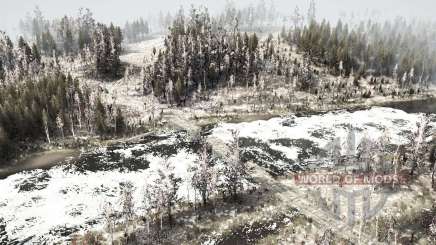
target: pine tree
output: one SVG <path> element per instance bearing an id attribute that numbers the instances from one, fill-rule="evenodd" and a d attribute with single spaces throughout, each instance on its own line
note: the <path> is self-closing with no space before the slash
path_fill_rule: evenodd
<path id="1" fill-rule="evenodd" d="M 120 108 L 117 108 L 116 116 L 115 121 L 115 132 L 117 135 L 121 135 L 125 132 L 126 126 L 125 120 L 121 110 Z"/>
<path id="2" fill-rule="evenodd" d="M 310 0 L 310 3 L 307 16 L 307 20 L 309 24 L 313 21 L 315 21 L 316 15 L 316 7 L 315 0 Z"/>
<path id="3" fill-rule="evenodd" d="M 0 125 L 0 159 L 9 159 L 11 150 L 12 150 L 11 147 L 7 133 L 1 124 Z M 0 165 L 1 167 L 1 163 Z"/>
<path id="4" fill-rule="evenodd" d="M 100 135 L 101 136 L 105 135 L 107 132 L 107 127 L 106 120 L 107 116 L 106 114 L 106 110 L 102 102 L 101 101 L 100 97 L 97 97 L 95 103 L 95 112 L 94 117 L 96 128 L 96 133 Z"/>

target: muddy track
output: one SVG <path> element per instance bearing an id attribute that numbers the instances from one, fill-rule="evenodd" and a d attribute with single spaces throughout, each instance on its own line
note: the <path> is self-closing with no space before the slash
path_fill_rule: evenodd
<path id="1" fill-rule="evenodd" d="M 350 227 L 346 225 L 345 221 L 341 221 L 336 219 L 333 214 L 324 210 L 314 202 L 310 200 L 310 194 L 306 195 L 306 193 L 299 193 L 294 190 L 295 184 L 289 180 L 276 180 L 270 177 L 264 170 L 256 171 L 263 176 L 256 176 L 261 188 L 267 188 L 274 193 L 281 201 L 285 205 L 290 205 L 298 210 L 303 215 L 308 218 L 311 218 L 322 229 L 330 228 L 337 236 L 358 244 L 376 244 L 375 239 L 370 235 L 363 232 L 359 232 L 359 226 Z"/>

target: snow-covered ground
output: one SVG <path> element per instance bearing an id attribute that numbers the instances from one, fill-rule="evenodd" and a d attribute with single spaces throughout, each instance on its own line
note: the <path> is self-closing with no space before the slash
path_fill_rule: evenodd
<path id="1" fill-rule="evenodd" d="M 21 241 L 30 238 L 32 242 L 40 243 L 45 242 L 50 244 L 57 241 L 64 241 L 70 233 L 83 231 L 89 229 L 103 229 L 102 219 L 103 205 L 108 202 L 113 204 L 117 211 L 121 211 L 120 194 L 123 183 L 130 182 L 134 185 L 134 196 L 135 209 L 138 215 L 142 213 L 141 206 L 143 202 L 144 187 L 155 179 L 154 171 L 160 168 L 163 161 L 167 160 L 175 167 L 175 175 L 185 180 L 189 179 L 188 167 L 196 160 L 197 156 L 183 147 L 174 152 L 164 152 L 169 145 L 175 146 L 178 142 L 173 138 L 168 138 L 157 143 L 135 145 L 123 148 L 102 148 L 82 156 L 86 163 L 81 160 L 46 170 L 36 170 L 19 173 L 0 181 L 2 196 L 0 203 L 0 215 L 5 221 L 7 225 L 6 230 L 10 238 Z M 188 185 L 186 180 L 181 187 L 179 192 L 180 198 L 189 198 Z M 164 147 L 150 150 L 151 144 L 155 147 L 160 145 Z M 129 160 L 135 157 L 135 163 Z"/>
<path id="2" fill-rule="evenodd" d="M 184 180 L 179 192 L 180 197 L 191 200 L 193 191 L 189 187 L 190 174 L 188 170 L 198 157 L 187 133 L 181 132 L 174 132 L 155 138 L 147 138 L 136 144 L 124 144 L 106 147 L 82 155 L 80 159 L 66 165 L 54 167 L 48 170 L 38 170 L 28 171 L 13 175 L 0 181 L 1 198 L 0 203 L 0 216 L 7 223 L 6 230 L 9 238 L 21 241 L 28 239 L 36 243 L 63 241 L 73 232 L 83 232 L 89 229 L 99 229 L 103 228 L 102 205 L 109 202 L 120 209 L 119 201 L 121 186 L 126 182 L 131 182 L 135 188 L 134 193 L 135 209 L 138 215 L 142 214 L 142 202 L 144 194 L 144 186 L 155 178 L 154 170 L 161 167 L 162 162 L 168 160 L 175 168 L 175 174 Z M 388 108 L 374 108 L 367 110 L 353 112 L 341 111 L 304 117 L 289 117 L 235 124 L 223 123 L 218 125 L 210 131 L 209 139 L 225 143 L 231 140 L 231 130 L 240 130 L 240 142 L 243 152 L 242 156 L 257 163 L 250 156 L 262 157 L 261 165 L 274 170 L 292 170 L 303 161 L 316 155 L 316 149 L 322 150 L 333 138 L 339 137 L 343 143 L 347 136 L 350 124 L 356 133 L 356 144 L 365 135 L 375 138 L 388 134 L 394 144 L 407 143 L 407 135 L 417 129 L 416 123 L 420 121 L 421 114 L 409 114 L 402 111 Z M 436 124 L 432 121 L 433 129 Z"/>
<path id="3" fill-rule="evenodd" d="M 277 156 L 255 160 L 262 165 L 272 165 L 270 161 L 274 161 L 273 165 L 284 171 L 291 169 L 297 170 L 302 169 L 305 161 L 316 160 L 333 140 L 338 140 L 342 146 L 342 153 L 345 154 L 348 136 L 351 130 L 355 133 L 354 148 L 358 146 L 364 136 L 376 141 L 384 137 L 388 137 L 391 144 L 407 144 L 409 141 L 408 137 L 417 129 L 417 123 L 421 121 L 422 114 L 409 114 L 403 111 L 389 108 L 373 107 L 372 109 L 353 112 L 343 111 L 338 111 L 306 117 L 293 117 L 275 118 L 265 121 L 258 121 L 235 124 L 223 123 L 214 129 L 211 136 L 225 142 L 231 140 L 230 130 L 239 130 L 241 138 L 252 139 L 248 142 L 246 151 L 253 151 L 257 154 L 273 154 Z M 435 122 L 431 122 L 429 126 L 435 126 Z M 294 162 L 290 166 L 289 162 Z"/>
<path id="4" fill-rule="evenodd" d="M 217 137 L 227 143 L 231 138 L 230 129 L 239 130 L 241 137 L 247 137 L 267 141 L 283 138 L 294 139 L 305 138 L 314 141 L 324 147 L 333 137 L 340 137 L 343 142 L 349 130 L 348 125 L 352 127 L 356 133 L 356 141 L 359 142 L 364 133 L 375 139 L 381 136 L 385 129 L 392 138 L 394 144 L 402 144 L 407 143 L 405 137 L 400 133 L 408 130 L 411 131 L 416 129 L 416 122 L 418 122 L 421 116 L 420 114 L 409 114 L 400 110 L 381 107 L 373 107 L 372 109 L 353 112 L 343 111 L 338 111 L 305 117 L 293 117 L 275 118 L 265 121 L 257 121 L 237 124 L 225 123 L 220 124 L 213 132 L 212 136 Z M 314 132 L 323 128 L 327 133 L 322 137 L 314 136 Z"/>
<path id="5" fill-rule="evenodd" d="M 127 44 L 124 48 L 127 53 L 120 56 L 121 61 L 130 64 L 138 66 L 138 67 L 142 67 L 150 61 L 149 59 L 153 56 L 153 48 L 157 52 L 163 48 L 164 40 L 164 36 L 157 36 L 151 38 L 148 40 L 137 43 Z"/>

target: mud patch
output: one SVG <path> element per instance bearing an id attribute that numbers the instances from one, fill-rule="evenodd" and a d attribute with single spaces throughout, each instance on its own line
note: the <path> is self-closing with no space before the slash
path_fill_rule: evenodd
<path id="1" fill-rule="evenodd" d="M 81 230 L 82 227 L 78 226 L 74 226 L 70 227 L 66 226 L 59 226 L 50 230 L 49 234 L 53 236 L 62 237 L 67 237 Z"/>
<path id="2" fill-rule="evenodd" d="M 82 154 L 80 157 L 64 167 L 64 171 L 70 171 L 75 172 L 84 173 L 88 171 L 92 172 L 105 171 L 119 170 L 120 172 L 129 171 L 136 171 L 148 168 L 150 163 L 146 160 L 141 158 L 123 158 L 120 153 L 115 152 L 112 150 L 105 153 L 107 154 L 100 154 L 96 152 Z"/>
<path id="3" fill-rule="evenodd" d="M 329 139 L 334 135 L 334 131 L 330 129 L 326 128 L 319 128 L 321 129 L 317 129 L 310 132 L 310 135 L 315 138 L 324 139 Z"/>
<path id="4" fill-rule="evenodd" d="M 371 122 L 369 123 L 364 124 L 365 127 L 370 127 L 375 128 L 381 131 L 384 131 L 385 129 L 385 127 L 379 124 L 376 124 Z"/>
<path id="5" fill-rule="evenodd" d="M 48 185 L 48 181 L 50 180 L 50 175 L 45 171 L 40 170 L 42 171 L 33 171 L 33 175 L 18 183 L 14 186 L 20 191 L 18 192 L 26 192 L 45 189 Z"/>
<path id="6" fill-rule="evenodd" d="M 268 145 L 270 144 L 252 138 L 240 137 L 239 140 L 239 144 L 242 149 L 240 153 L 242 161 L 246 162 L 251 161 L 258 165 L 266 168 L 268 172 L 274 176 L 282 175 L 288 171 L 296 171 L 300 169 L 299 165 L 295 165 L 294 160 L 287 158 L 284 153 L 273 149 Z"/>
<path id="7" fill-rule="evenodd" d="M 323 149 L 318 146 L 318 144 L 310 140 L 302 138 L 298 139 L 293 139 L 282 138 L 278 139 L 272 140 L 270 142 L 278 144 L 287 147 L 296 147 L 300 149 L 298 152 L 298 160 L 303 161 L 315 156 L 322 157 L 327 157 L 327 152 Z"/>

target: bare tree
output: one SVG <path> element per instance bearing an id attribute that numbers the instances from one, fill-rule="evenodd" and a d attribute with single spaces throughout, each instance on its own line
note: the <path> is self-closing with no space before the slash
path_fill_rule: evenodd
<path id="1" fill-rule="evenodd" d="M 378 148 L 376 152 L 377 158 L 378 158 L 378 162 L 377 166 L 378 168 L 383 170 L 384 171 L 390 171 L 392 166 L 391 157 L 392 153 L 390 152 L 389 151 L 389 146 L 391 143 L 391 139 L 390 135 L 389 130 L 387 127 L 378 141 Z"/>
<path id="2" fill-rule="evenodd" d="M 56 119 L 56 124 L 58 128 L 61 133 L 63 140 L 64 138 L 64 130 L 63 132 L 64 123 L 62 117 L 63 116 L 59 113 Z"/>
<path id="3" fill-rule="evenodd" d="M 432 186 L 434 190 L 436 188 L 435 184 L 435 180 L 436 164 L 436 143 L 434 143 L 431 149 L 429 159 L 431 165 L 432 177 Z"/>
<path id="4" fill-rule="evenodd" d="M 345 148 L 345 153 L 347 157 L 352 158 L 353 158 L 356 153 L 356 138 L 355 131 L 351 125 L 349 125 L 348 128 L 348 133 L 345 141 L 344 142 L 345 145 L 344 145 L 341 147 Z"/>
<path id="5" fill-rule="evenodd" d="M 326 147 L 327 151 L 330 158 L 335 164 L 339 164 L 341 159 L 341 154 L 342 148 L 341 139 L 338 137 L 334 138 L 326 145 Z"/>
<path id="6" fill-rule="evenodd" d="M 420 162 L 422 163 L 425 152 L 423 152 L 423 145 L 425 138 L 426 133 L 429 128 L 428 126 L 429 120 L 429 118 L 422 114 L 420 122 L 417 123 L 417 129 L 414 133 L 411 140 L 412 151 L 411 154 L 412 167 L 411 168 L 410 175 L 413 176 Z"/>
<path id="7" fill-rule="evenodd" d="M 111 203 L 110 202 L 106 202 L 103 207 L 103 217 L 104 217 L 107 228 L 108 229 L 111 236 L 111 244 L 115 243 L 114 242 L 114 237 L 113 237 L 115 225 L 116 213 Z"/>
<path id="8" fill-rule="evenodd" d="M 248 173 L 248 169 L 247 164 L 240 160 L 239 137 L 239 131 L 235 130 L 232 130 L 232 141 L 229 146 L 230 150 L 225 159 L 226 165 L 223 171 L 223 176 L 225 180 L 225 185 L 230 195 L 234 200 L 237 198 L 238 190 L 243 189 L 243 180 L 247 177 Z"/>
<path id="9" fill-rule="evenodd" d="M 167 209 L 168 220 L 171 227 L 172 223 L 172 211 L 175 204 L 179 201 L 177 193 L 180 186 L 182 180 L 175 175 L 174 171 L 174 167 L 169 161 L 165 161 L 161 163 L 161 167 L 155 171 L 158 177 L 154 182 L 153 187 L 155 194 L 158 198 L 157 202 L 156 207 L 160 215 L 161 223 L 161 229 L 163 228 L 163 224 L 162 217 L 163 214 L 162 209 L 165 208 Z"/>
<path id="10" fill-rule="evenodd" d="M 125 182 L 123 187 L 122 189 L 121 198 L 122 210 L 122 214 L 125 220 L 125 234 L 128 235 L 128 227 L 130 222 L 133 218 L 135 214 L 134 212 L 133 191 L 133 184 L 130 182 Z"/>
<path id="11" fill-rule="evenodd" d="M 325 230 L 321 238 L 318 240 L 316 242 L 317 245 L 327 245 L 334 244 L 334 238 L 335 236 L 332 230 L 330 229 L 326 229 L 328 230 Z"/>
<path id="12" fill-rule="evenodd" d="M 48 115 L 46 110 L 44 108 L 42 115 L 44 128 L 47 140 L 50 145 L 51 143 L 50 137 L 49 133 L 48 120 Z"/>
<path id="13" fill-rule="evenodd" d="M 434 218 L 433 219 L 431 224 L 430 224 L 428 229 L 430 234 L 430 238 L 429 239 L 431 240 L 432 244 L 435 244 L 436 242 L 436 217 Z"/>
<path id="14" fill-rule="evenodd" d="M 372 168 L 373 163 L 376 156 L 374 153 L 378 147 L 377 148 L 377 144 L 378 143 L 373 140 L 365 133 L 359 144 L 357 148 L 358 158 L 365 166 L 365 171 L 370 171 Z"/>
<path id="15" fill-rule="evenodd" d="M 214 192 L 216 185 L 216 175 L 217 175 L 215 170 L 211 164 L 211 160 L 210 156 L 207 151 L 207 146 L 204 146 L 198 160 L 195 163 L 191 170 L 193 174 L 191 182 L 194 189 L 200 193 L 202 199 L 203 205 L 207 204 L 210 194 Z"/>
<path id="16" fill-rule="evenodd" d="M 167 103 L 171 105 L 172 105 L 173 101 L 174 101 L 173 98 L 174 85 L 172 80 L 170 79 L 166 87 L 166 95 Z"/>

